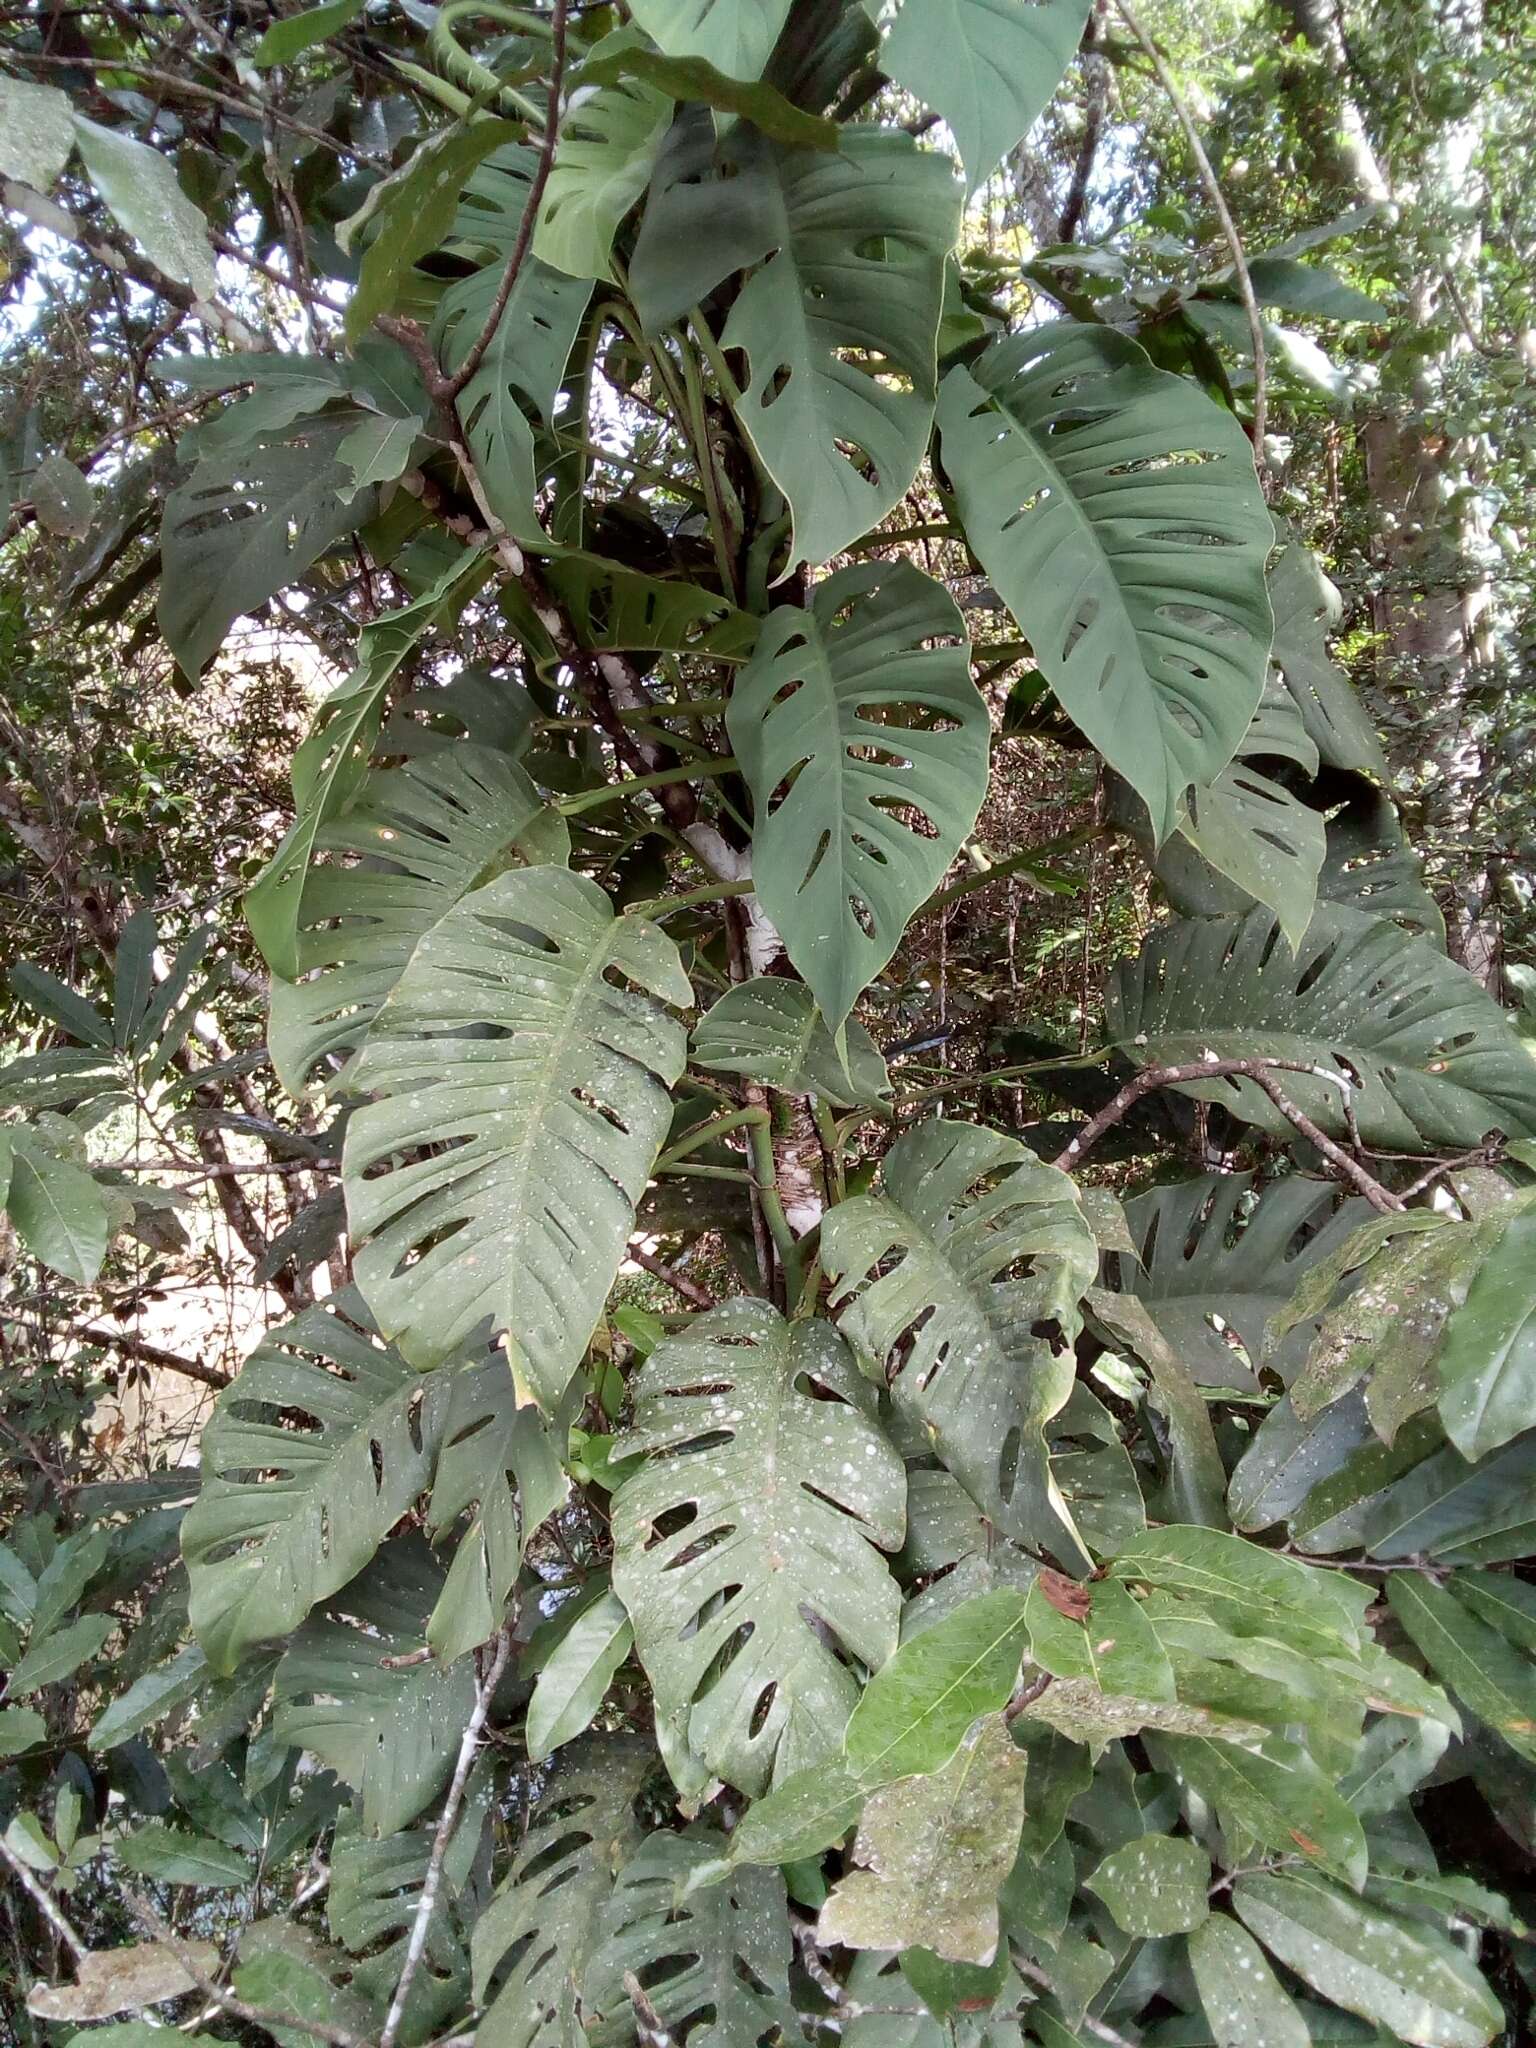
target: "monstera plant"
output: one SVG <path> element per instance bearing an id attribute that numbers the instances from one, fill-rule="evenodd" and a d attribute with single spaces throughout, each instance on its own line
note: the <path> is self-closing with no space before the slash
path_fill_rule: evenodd
<path id="1" fill-rule="evenodd" d="M 1369 2040 L 1474 2048 L 1500 2033 L 1517 1908 L 1437 1857 L 1411 1803 L 1432 1779 L 1536 1781 L 1536 1592 L 1507 1564 L 1536 1548 L 1536 1064 L 1495 1000 L 1453 962 L 1399 829 L 1376 737 L 1325 645 L 1317 564 L 1270 511 L 1243 403 L 1092 312 L 1047 318 L 971 257 L 966 203 L 1046 107 L 1079 46 L 1088 0 L 630 0 L 629 9 L 473 3 L 407 11 L 415 54 L 379 43 L 399 95 L 308 226 L 339 317 L 312 342 L 254 334 L 222 304 L 198 208 L 148 177 L 149 145 L 45 82 L 3 88 L 27 142 L 5 194 L 43 203 L 79 159 L 118 224 L 100 246 L 203 325 L 161 368 L 198 402 L 159 527 L 159 627 L 191 688 L 237 619 L 294 590 L 340 619 L 351 661 L 294 757 L 292 825 L 245 903 L 270 974 L 270 1057 L 340 1165 L 346 1224 L 333 1291 L 271 1331 L 218 1399 L 198 1461 L 137 1506 L 179 1516 L 180 1567 L 91 1742 L 109 1753 L 172 1721 L 192 1734 L 156 1818 L 90 1840 L 145 1877 L 246 1902 L 143 1935 L 175 1964 L 153 1987 L 216 2038 L 528 2048 L 1136 2042 L 1270 2048 Z M 1101 768 L 1102 814 L 1143 851 L 1159 914 L 1110 979 L 1103 1042 L 1013 1070 L 1061 1112 L 991 1128 L 965 1086 L 899 1089 L 881 1050 L 883 1008 L 946 889 L 985 887 L 1004 701 L 1015 690 Z M 2 1726 L 25 1768 L 33 1698 L 108 1642 L 94 1535 L 0 1582 L 16 1657 Z M 242 79 L 364 55 L 381 10 L 343 0 L 242 35 Z M 86 1177 L 58 1148 L 76 1077 L 26 1125 L 0 1126 L 15 1218 L 48 1249 L 47 1187 Z M 36 1823 L 8 1851 L 50 1897 L 75 1851 Z M 262 1874 L 287 1855 L 313 1874 L 276 1893 Z"/>

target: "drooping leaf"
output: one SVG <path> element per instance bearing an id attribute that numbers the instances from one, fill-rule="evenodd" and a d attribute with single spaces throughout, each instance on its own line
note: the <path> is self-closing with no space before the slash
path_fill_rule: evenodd
<path id="1" fill-rule="evenodd" d="M 840 1651 L 874 1669 L 895 1649 L 900 1598 L 880 1551 L 900 1545 L 906 1480 L 900 1460 L 868 1413 L 867 1392 L 841 1339 L 820 1321 L 789 1324 L 756 1299 L 738 1298 L 655 1348 L 634 1384 L 636 1422 L 615 1453 L 647 1460 L 613 1497 L 614 1586 L 635 1624 L 637 1645 L 663 1713 L 687 1716 L 688 1746 L 725 1780 L 753 1793 L 838 1750 L 858 1689 Z"/>
<path id="2" fill-rule="evenodd" d="M 363 11 L 365 0 L 323 0 L 323 4 L 307 8 L 296 14 L 276 20 L 265 30 L 252 55 L 252 62 L 258 70 L 289 64 L 319 43 L 326 41 L 356 20 Z"/>
<path id="3" fill-rule="evenodd" d="M 1283 520 L 1275 517 L 1275 537 L 1282 550 L 1269 570 L 1268 583 L 1275 624 L 1273 662 L 1324 764 L 1389 780 L 1389 770 L 1376 732 L 1350 682 L 1328 652 L 1326 633 L 1343 609 L 1337 593 L 1323 575 L 1313 552 L 1293 537 Z"/>
<path id="4" fill-rule="evenodd" d="M 631 78 L 598 89 L 566 114 L 533 237 L 533 254 L 556 270 L 578 279 L 612 279 L 612 239 L 620 224 L 646 188 L 656 153 L 673 114 L 671 96 L 639 79 Z"/>
<path id="5" fill-rule="evenodd" d="M 857 1867 L 838 1881 L 820 1912 L 819 1939 L 861 1949 L 898 1949 L 917 1944 L 955 1962 L 990 1963 L 999 1939 L 997 1896 L 1017 1853 L 1024 1812 L 1025 1756 L 1014 1744 L 1004 1717 L 995 1713 L 982 1719 L 943 1769 L 933 1775 L 904 1778 L 873 1793 L 865 1805 L 852 1856 Z"/>
<path id="6" fill-rule="evenodd" d="M 1210 1916 L 1207 1895 L 1211 1880 L 1211 1861 L 1197 1843 L 1182 1837 L 1148 1833 L 1124 1843 L 1106 1856 L 1084 1883 L 1104 1901 L 1121 1930 L 1140 1938 L 1156 1938 L 1197 1929 Z"/>
<path id="7" fill-rule="evenodd" d="M 820 1251 L 848 1332 L 886 1378 L 897 1410 L 920 1431 L 990 1519 L 1006 1533 L 1079 1559 L 1082 1554 L 1049 1471 L 1043 1430 L 1071 1393 L 1074 1374 L 1066 1339 L 1078 1326 L 1077 1302 L 1097 1267 L 1097 1247 L 1066 1176 L 1041 1164 L 1018 1142 L 971 1125 L 929 1119 L 903 1134 L 883 1161 L 880 1193 L 839 1203 L 824 1218 Z M 1063 1338 L 1034 1334 L 1040 1324 L 1055 1325 Z M 1027 1259 L 1028 1278 L 1002 1277 Z"/>
<path id="8" fill-rule="evenodd" d="M 447 1403 L 448 1385 L 423 1377 L 373 1336 L 359 1298 L 349 1290 L 270 1333 L 219 1398 L 202 1440 L 203 1485 L 182 1524 L 181 1543 L 191 1582 L 189 1613 L 199 1641 L 215 1671 L 231 1672 L 251 1648 L 287 1636 L 317 1604 L 354 1579 L 430 1479 Z"/>
<path id="9" fill-rule="evenodd" d="M 1454 1596 L 1454 1577 L 1448 1589 L 1412 1574 L 1393 1573 L 1386 1589 L 1393 1613 L 1433 1671 L 1471 1711 L 1495 1730 L 1519 1755 L 1536 1762 L 1536 1663 Z"/>
<path id="10" fill-rule="evenodd" d="M 1168 1440 L 1167 1479 L 1154 1510 L 1167 1520 L 1220 1528 L 1225 1520 L 1223 1505 L 1226 1477 L 1207 1405 L 1185 1364 L 1144 1304 L 1137 1297 L 1091 1288 L 1086 1298 L 1093 1322 L 1119 1345 L 1127 1347 L 1148 1369 L 1151 1379 L 1149 1397 L 1165 1419 Z"/>
<path id="11" fill-rule="evenodd" d="M 118 1626 L 117 1618 L 109 1614 L 82 1615 L 34 1639 L 8 1676 L 7 1698 L 14 1700 L 25 1698 L 46 1686 L 60 1683 L 97 1654 Z"/>
<path id="12" fill-rule="evenodd" d="M 1012 1589 L 1000 1589 L 965 1602 L 951 1614 L 908 1642 L 872 1677 L 847 1726 L 843 1744 L 848 1767 L 866 1788 L 897 1778 L 930 1773 L 945 1765 L 976 1718 L 1002 1710 L 1013 1692 L 1027 1640 L 1024 1594 Z"/>
<path id="13" fill-rule="evenodd" d="M 730 1857 L 737 1862 L 783 1865 L 813 1857 L 845 1838 L 856 1822 L 867 1794 L 844 1760 L 832 1756 L 796 1771 L 752 1803 L 730 1836 Z"/>
<path id="14" fill-rule="evenodd" d="M 1139 1582 L 1189 1602 L 1201 1616 L 1234 1638 L 1269 1637 L 1311 1657 L 1324 1659 L 1356 1652 L 1362 1639 L 1362 1619 L 1370 1597 L 1363 1586 L 1221 1531 L 1184 1525 L 1152 1530 L 1127 1546 L 1111 1567 L 1112 1576 L 1124 1582 Z"/>
<path id="15" fill-rule="evenodd" d="M 671 939 L 639 918 L 615 917 L 609 898 L 588 878 L 549 867 L 506 873 L 465 896 L 423 937 L 377 1019 L 355 1070 L 355 1085 L 378 1098 L 352 1115 L 344 1145 L 344 1176 L 360 1286 L 382 1328 L 424 1363 L 436 1364 L 485 1328 L 507 1335 L 514 1371 L 547 1411 L 554 1409 L 584 1348 L 622 1258 L 640 1196 L 671 1119 L 667 1091 L 684 1068 L 685 1033 L 660 1004 L 687 1005 L 691 991 Z M 429 1143 L 439 1150 L 412 1163 L 405 1155 Z"/>
<path id="16" fill-rule="evenodd" d="M 1041 671 L 1070 717 L 1144 799 L 1159 842 L 1175 828 L 1188 785 L 1212 783 L 1237 751 L 1262 694 L 1273 629 L 1263 575 L 1272 527 L 1239 423 L 1182 378 L 1154 369 L 1138 345 L 1111 329 L 1060 322 L 993 342 L 970 366 L 958 366 L 945 377 L 939 408 L 943 463 L 953 481 L 969 541 L 1029 642 Z"/>
<path id="17" fill-rule="evenodd" d="M 759 79 L 789 12 L 790 0 L 637 0 L 630 12 L 667 55 L 701 57 L 731 78 Z"/>
<path id="18" fill-rule="evenodd" d="M 835 150 L 841 145 L 838 124 L 796 105 L 770 84 L 754 76 L 734 76 L 698 54 L 678 55 L 656 50 L 636 30 L 620 28 L 607 35 L 582 62 L 581 83 L 612 84 L 628 77 L 642 80 L 678 102 L 698 103 L 722 114 L 743 116 L 760 134 L 786 144 L 809 149 Z"/>
<path id="19" fill-rule="evenodd" d="M 1526 1207 L 1511 1215 L 1472 1275 L 1461 1304 L 1450 1308 L 1438 1350 L 1439 1412 L 1451 1440 L 1469 1461 L 1478 1460 L 1536 1422 L 1536 1210 Z"/>
<path id="20" fill-rule="evenodd" d="M 47 1267 L 82 1286 L 90 1286 L 100 1270 L 111 1236 L 111 1224 L 103 1191 L 87 1168 L 58 1156 L 23 1130 L 9 1132 L 10 1171 L 6 1205 L 11 1222 L 28 1250 Z"/>
<path id="21" fill-rule="evenodd" d="M 1267 1963 L 1257 1944 L 1239 1923 L 1225 1914 L 1212 1914 L 1191 1933 L 1188 1949 L 1190 1967 L 1217 2048 L 1310 2048 L 1312 2037 L 1303 2018 Z"/>
<path id="22" fill-rule="evenodd" d="M 633 1646 L 634 1632 L 625 1604 L 611 1590 L 582 1611 L 539 1672 L 527 1712 L 526 1739 L 530 1758 L 538 1763 L 585 1731 L 601 1703 L 615 1673 Z"/>
<path id="23" fill-rule="evenodd" d="M 1155 928 L 1136 957 L 1115 968 L 1106 996 L 1108 1036 L 1143 1064 L 1254 1056 L 1315 1063 L 1353 1083 L 1351 1097 L 1360 1135 L 1367 1144 L 1410 1151 L 1477 1143 L 1494 1126 L 1514 1136 L 1536 1133 L 1536 1071 L 1498 1006 L 1464 970 L 1387 921 L 1335 905 L 1320 905 L 1301 947 L 1293 957 L 1271 915 L 1259 909 L 1245 917 L 1174 920 Z M 1293 1127 L 1250 1080 L 1229 1077 L 1179 1084 L 1183 1092 L 1221 1103 L 1245 1120 L 1283 1137 Z M 1331 1135 L 1349 1136 L 1340 1085 L 1309 1071 L 1276 1076 L 1285 1095 Z"/>
<path id="24" fill-rule="evenodd" d="M 905 565 L 856 565 L 818 585 L 808 607 L 779 606 L 765 620 L 753 659 L 736 682 L 727 722 L 754 801 L 753 878 L 756 892 L 834 1032 L 841 1026 L 858 995 L 892 957 L 909 919 L 938 883 L 973 822 L 986 791 L 989 731 L 985 707 L 970 678 L 968 643 L 959 609 L 941 585 Z M 776 806 L 773 793 L 790 784 Z"/>
<path id="25" fill-rule="evenodd" d="M 211 301 L 217 296 L 218 282 L 205 216 L 181 188 L 172 158 L 122 130 L 103 127 L 76 113 L 75 136 L 85 168 L 102 199 L 118 223 L 159 269 L 178 283 L 189 286 L 199 301 Z"/>
<path id="26" fill-rule="evenodd" d="M 840 1049 L 807 984 L 780 976 L 761 975 L 730 989 L 710 1006 L 693 1033 L 689 1062 L 707 1071 L 741 1074 L 792 1095 L 813 1093 L 834 1104 L 869 1103 L 887 1095 L 890 1085 L 884 1059 L 864 1026 L 852 1016 L 845 1023 L 846 1056 Z"/>

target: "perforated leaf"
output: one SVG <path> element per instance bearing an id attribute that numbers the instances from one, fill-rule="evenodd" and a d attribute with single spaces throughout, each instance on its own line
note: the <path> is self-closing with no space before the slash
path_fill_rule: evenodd
<path id="1" fill-rule="evenodd" d="M 1317 890 L 1322 899 L 1390 919 L 1444 951 L 1444 917 L 1424 881 L 1422 858 L 1405 836 L 1396 807 L 1387 795 L 1362 786 L 1327 820 L 1325 856 Z"/>
<path id="2" fill-rule="evenodd" d="M 1283 521 L 1275 517 L 1275 537 L 1282 547 L 1270 570 L 1268 583 L 1275 624 L 1273 663 L 1324 763 L 1337 768 L 1360 771 L 1387 780 L 1390 775 L 1377 733 L 1346 674 L 1333 662 L 1327 643 L 1327 630 L 1336 623 L 1343 606 L 1311 551 L 1293 537 Z"/>
<path id="3" fill-rule="evenodd" d="M 633 78 L 597 90 L 571 109 L 563 122 L 554 163 L 545 190 L 533 239 L 533 253 L 555 269 L 578 279 L 612 278 L 612 245 L 616 229 L 646 188 L 655 154 L 673 114 L 672 98 L 650 85 Z"/>
<path id="4" fill-rule="evenodd" d="M 897 1410 L 916 1426 L 990 1519 L 1006 1533 L 1079 1559 L 1084 1554 L 1049 1470 L 1043 1427 L 1068 1399 L 1074 1376 L 1068 1339 L 1078 1326 L 1078 1303 L 1096 1268 L 1097 1248 L 1068 1177 L 1039 1163 L 1019 1142 L 971 1125 L 929 1120 L 904 1133 L 883 1161 L 880 1193 L 837 1204 L 823 1220 L 821 1252 L 846 1329 L 888 1382 Z M 1003 1277 L 1026 1261 L 1025 1277 Z"/>
<path id="5" fill-rule="evenodd" d="M 909 918 L 935 887 L 974 821 L 987 787 L 989 731 L 985 707 L 969 676 L 969 647 L 958 608 L 940 585 L 908 565 L 868 565 L 842 570 L 817 587 L 807 608 L 779 606 L 765 620 L 756 651 L 731 696 L 727 724 L 754 800 L 753 876 L 758 895 L 833 1030 L 840 1026 L 862 989 L 894 954 Z M 925 821 L 920 832 L 902 814 L 910 809 Z M 788 780 L 790 786 L 775 806 L 774 793 Z"/>
<path id="6" fill-rule="evenodd" d="M 841 1052 L 807 985 L 782 976 L 762 975 L 734 987 L 710 1006 L 693 1033 L 689 1063 L 709 1071 L 742 1074 L 789 1094 L 815 1093 L 835 1105 L 872 1102 L 890 1092 L 885 1061 L 863 1024 L 850 1016 L 845 1025 L 846 1056 Z"/>
<path id="7" fill-rule="evenodd" d="M 667 55 L 701 57 L 731 78 L 759 79 L 788 13 L 791 0 L 637 0 L 630 12 Z"/>
<path id="8" fill-rule="evenodd" d="M 250 1648 L 288 1635 L 319 1601 L 351 1582 L 430 1479 L 446 1406 L 447 1384 L 426 1380 L 373 1335 L 361 1300 L 349 1290 L 270 1333 L 219 1398 L 202 1440 L 203 1486 L 182 1524 L 182 1550 L 190 1575 L 189 1617 L 213 1668 L 231 1672 Z"/>
<path id="9" fill-rule="evenodd" d="M 1314 1062 L 1354 1080 L 1353 1106 L 1363 1140 L 1392 1150 L 1474 1145 L 1493 1127 L 1515 1136 L 1536 1133 L 1536 1070 L 1500 1009 L 1465 971 L 1389 922 L 1335 905 L 1322 905 L 1294 957 L 1267 911 L 1243 917 L 1171 921 L 1153 930 L 1138 956 L 1117 966 L 1107 990 L 1107 1025 L 1110 1038 L 1144 1064 L 1259 1055 Z M 1292 1127 L 1249 1080 L 1231 1078 L 1183 1084 L 1183 1091 L 1222 1103 L 1249 1122 L 1285 1137 Z M 1285 1094 L 1331 1134 L 1348 1136 L 1339 1086 L 1311 1073 L 1277 1075 Z"/>
<path id="10" fill-rule="evenodd" d="M 1237 422 L 1183 378 L 1154 369 L 1137 344 L 1110 329 L 1059 322 L 993 342 L 971 365 L 954 368 L 945 379 L 938 412 L 944 465 L 954 484 L 968 539 L 1029 642 L 1041 671 L 1070 717 L 1145 800 L 1159 841 L 1175 828 L 1185 789 L 1214 781 L 1241 744 L 1262 692 L 1273 630 L 1263 573 L 1273 533 L 1247 441 Z"/>
<path id="11" fill-rule="evenodd" d="M 837 1333 L 819 1321 L 787 1324 L 761 1301 L 740 1297 L 656 1347 L 635 1382 L 635 1428 L 615 1447 L 615 1456 L 647 1459 L 613 1499 L 614 1585 L 634 1620 L 638 1649 L 664 1713 L 687 1716 L 688 1745 L 723 1779 L 750 1792 L 837 1751 L 858 1690 L 846 1658 L 876 1669 L 895 1649 L 901 1598 L 880 1551 L 898 1547 L 904 1523 L 905 1473 L 900 1460 L 868 1413 L 869 1395 Z"/>
<path id="12" fill-rule="evenodd" d="M 691 992 L 672 941 L 641 919 L 618 916 L 597 884 L 559 868 L 509 872 L 461 899 L 424 937 L 378 1017 L 356 1068 L 355 1084 L 380 1098 L 353 1114 L 344 1148 L 344 1175 L 360 1285 L 382 1327 L 418 1359 L 437 1364 L 479 1330 L 507 1333 L 515 1372 L 546 1409 L 552 1409 L 580 1358 L 621 1260 L 639 1198 L 671 1119 L 667 1089 L 683 1071 L 685 1033 L 655 999 L 686 1005 Z M 411 1161 L 407 1155 L 429 1144 L 432 1155 Z"/>
<path id="13" fill-rule="evenodd" d="M 504 866 L 549 860 L 562 864 L 568 852 L 569 835 L 559 815 L 545 811 L 539 792 L 522 769 L 492 748 L 463 743 L 371 775 L 356 802 L 309 834 L 310 861 L 295 919 L 298 980 L 273 982 L 268 1037 L 275 1067 L 289 1092 L 299 1093 L 317 1065 L 358 1046 L 422 936 L 460 896 Z"/>

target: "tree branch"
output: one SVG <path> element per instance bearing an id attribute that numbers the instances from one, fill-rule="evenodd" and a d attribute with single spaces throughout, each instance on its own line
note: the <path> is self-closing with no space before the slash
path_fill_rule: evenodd
<path id="1" fill-rule="evenodd" d="M 77 1933 L 44 1887 L 0 1835 L 0 1859 L 5 1862 L 53 1931 L 77 1959 L 82 1958 L 89 1952 L 88 1945 Z"/>
<path id="2" fill-rule="evenodd" d="M 202 1996 L 230 2015 L 267 2030 L 288 2029 L 303 2033 L 334 2048 L 370 2048 L 364 2039 L 343 2028 L 257 2007 L 207 1977 L 198 1965 L 195 1951 L 180 1939 L 138 1892 L 126 1886 L 122 1895 L 135 1919 L 151 1939 L 174 1955 L 194 1987 Z"/>
<path id="3" fill-rule="evenodd" d="M 222 1389 L 232 1384 L 232 1376 L 221 1370 L 164 1348 L 126 1331 L 119 1332 L 97 1326 L 84 1326 L 68 1333 L 73 1341 L 116 1350 L 145 1363 L 166 1369 L 215 1389 Z"/>

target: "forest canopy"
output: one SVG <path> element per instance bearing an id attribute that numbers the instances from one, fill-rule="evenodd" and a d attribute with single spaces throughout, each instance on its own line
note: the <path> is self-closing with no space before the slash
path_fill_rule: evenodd
<path id="1" fill-rule="evenodd" d="M 1536 18 L 1517 0 L 321 0 L 17 0 L 0 27 L 0 2048 L 154 2048 L 165 2035 L 259 2048 L 1108 2048 L 1514 2047 L 1536 2016 L 1536 604 Z"/>

